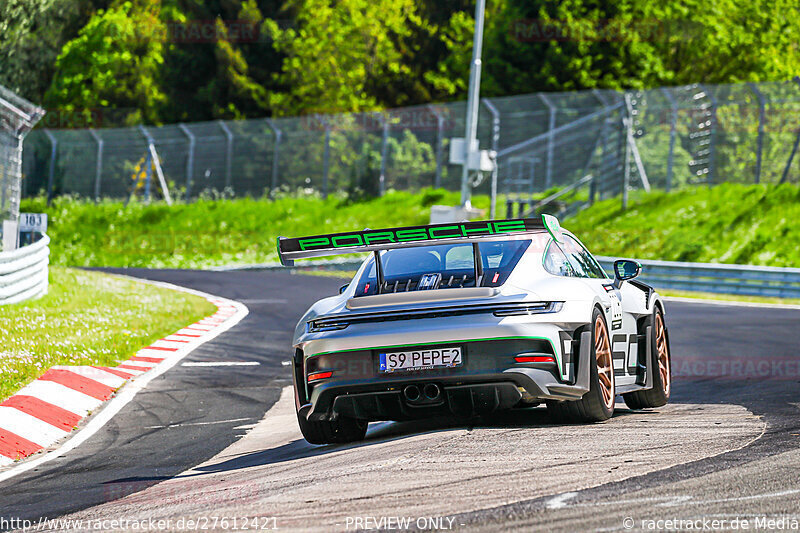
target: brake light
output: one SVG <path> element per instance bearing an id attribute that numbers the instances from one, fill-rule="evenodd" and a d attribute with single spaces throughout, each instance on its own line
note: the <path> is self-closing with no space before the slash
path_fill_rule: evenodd
<path id="1" fill-rule="evenodd" d="M 518 363 L 555 363 L 555 357 L 548 355 L 536 355 L 534 356 L 516 356 L 514 360 Z"/>
<path id="2" fill-rule="evenodd" d="M 323 380 L 331 377 L 333 373 L 332 371 L 328 371 L 324 372 L 316 372 L 308 374 L 308 379 L 307 377 L 308 382 Z"/>

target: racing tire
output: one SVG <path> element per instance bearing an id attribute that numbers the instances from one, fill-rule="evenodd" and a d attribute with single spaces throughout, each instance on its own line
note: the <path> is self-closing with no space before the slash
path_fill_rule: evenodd
<path id="1" fill-rule="evenodd" d="M 300 429 L 303 436 L 310 444 L 338 444 L 349 443 L 359 441 L 364 439 L 368 425 L 367 421 L 345 417 L 341 417 L 334 421 L 309 421 L 303 416 L 297 413 L 297 417 Z"/>
<path id="2" fill-rule="evenodd" d="M 609 419 L 613 415 L 615 404 L 615 381 L 609 331 L 603 313 L 595 307 L 592 317 L 592 341 L 594 348 L 594 364 L 590 366 L 590 389 L 580 400 L 572 401 L 547 401 L 548 414 L 555 419 L 560 420 L 579 422 L 601 422 Z"/>
<path id="3" fill-rule="evenodd" d="M 646 363 L 654 370 L 653 377 L 653 388 L 631 392 L 623 395 L 624 402 L 630 409 L 640 409 L 661 407 L 669 401 L 672 380 L 671 369 L 671 356 L 663 314 L 660 308 L 656 306 L 653 315 L 645 320 L 642 330 L 646 331 L 645 327 L 652 326 L 653 330 L 652 343 L 652 359 Z"/>

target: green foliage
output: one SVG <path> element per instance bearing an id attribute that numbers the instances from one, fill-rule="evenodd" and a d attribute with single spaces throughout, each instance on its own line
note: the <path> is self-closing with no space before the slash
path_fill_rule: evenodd
<path id="1" fill-rule="evenodd" d="M 674 193 L 655 192 L 637 196 L 627 211 L 621 212 L 619 198 L 603 201 L 563 222 L 563 226 L 576 233 L 590 249 L 600 255 L 621 256 L 680 261 L 733 263 L 788 267 L 800 267 L 800 248 L 798 240 L 800 233 L 800 188 L 796 185 L 755 185 L 723 184 L 715 187 L 689 187 Z"/>
<path id="2" fill-rule="evenodd" d="M 0 4 L 0 81 L 35 102 L 65 111 L 101 108 L 118 108 L 127 123 L 155 123 L 370 110 L 457 99 L 465 97 L 472 43 L 474 3 L 459 0 L 447 2 L 394 0 L 6 0 Z M 482 86 L 484 96 L 594 88 L 637 88 L 694 83 L 784 80 L 800 72 L 800 5 L 794 0 L 667 0 L 663 2 L 591 0 L 501 0 L 487 5 Z M 185 40 L 176 35 L 182 27 L 215 24 L 214 36 Z M 238 20 L 260 30 L 253 38 L 239 38 L 227 26 Z"/>
<path id="3" fill-rule="evenodd" d="M 158 203 L 148 205 L 132 202 L 125 206 L 120 202 L 104 201 L 97 204 L 68 197 L 57 198 L 49 208 L 43 198 L 23 200 L 22 211 L 49 213 L 48 233 L 51 237 L 51 262 L 58 265 L 169 268 L 201 268 L 217 265 L 277 262 L 276 245 L 278 235 L 298 236 L 368 227 L 383 227 L 424 224 L 428 223 L 431 203 L 458 204 L 458 193 L 441 190 L 424 190 L 417 194 L 390 191 L 381 198 L 353 199 L 333 195 L 326 199 L 313 195 L 283 195 L 273 200 L 245 198 L 221 201 L 202 199 L 190 204 L 178 204 L 171 207 Z M 486 196 L 476 196 L 472 204 L 488 212 L 489 202 Z"/>
<path id="4" fill-rule="evenodd" d="M 230 264 L 250 264 L 277 261 L 275 246 L 277 236 L 299 236 L 369 227 L 374 228 L 426 224 L 432 204 L 456 205 L 460 199 L 457 192 L 426 188 L 416 194 L 391 191 L 381 198 L 330 196 L 327 200 L 315 195 L 280 195 L 275 201 L 250 199 L 218 200 L 205 199 L 171 207 L 158 203 L 147 205 L 133 202 L 124 207 L 120 202 L 104 201 L 98 204 L 67 197 L 57 198 L 49 208 L 43 198 L 23 200 L 22 211 L 48 212 L 52 262 L 58 265 L 197 268 Z M 577 234 L 595 254 L 669 260 L 732 263 L 800 267 L 800 186 L 788 184 L 779 186 L 725 184 L 714 187 L 688 187 L 676 193 L 633 194 L 630 210 L 621 212 L 619 198 L 602 201 L 561 223 Z M 486 196 L 473 197 L 473 204 L 488 215 L 489 201 Z M 501 197 L 497 205 L 502 218 L 504 202 Z"/>
<path id="5" fill-rule="evenodd" d="M 294 0 L 286 6 L 296 11 L 296 28 L 281 30 L 274 21 L 267 20 L 264 25 L 275 40 L 275 48 L 286 55 L 282 71 L 276 78 L 289 91 L 272 93 L 271 104 L 274 115 L 297 115 L 306 113 L 356 111 L 375 109 L 378 105 L 374 89 L 411 74 L 410 69 L 401 62 L 404 52 L 402 40 L 410 35 L 410 24 L 420 24 L 414 0 L 395 0 L 391 2 L 376 2 L 369 0 L 340 0 L 334 3 L 326 0 Z"/>
<path id="6" fill-rule="evenodd" d="M 64 43 L 76 33 L 86 22 L 93 11 L 104 4 L 104 0 L 3 0 L 0 5 L 0 84 L 33 102 L 41 103 L 52 78 L 55 62 Z"/>
<path id="7" fill-rule="evenodd" d="M 172 105 L 163 109 L 161 117 L 164 122 L 190 121 L 252 117 L 262 117 L 268 113 L 272 72 L 280 68 L 279 55 L 274 49 L 270 40 L 258 34 L 264 15 L 255 0 L 233 0 L 219 5 L 215 2 L 181 2 L 174 0 L 164 0 L 160 17 L 168 23 L 167 45 L 162 72 L 162 87 Z M 211 23 L 215 25 L 215 33 L 209 37 L 204 37 L 197 30 Z M 191 38 L 181 38 L 182 32 L 195 36 Z M 232 31 L 227 24 L 235 24 Z"/>
<path id="8" fill-rule="evenodd" d="M 567 0 L 562 2 L 506 0 L 495 19 L 487 19 L 486 60 L 484 87 L 488 95 L 520 94 L 540 90 L 552 91 L 597 88 L 642 88 L 699 82 L 722 83 L 789 79 L 800 69 L 800 49 L 796 40 L 790 37 L 800 32 L 800 7 L 792 0 L 740 2 L 736 0 L 650 2 L 643 0 L 629 0 L 622 2 Z"/>
<path id="9" fill-rule="evenodd" d="M 138 9 L 129 1 L 117 7 L 98 11 L 76 37 L 65 45 L 56 61 L 56 75 L 45 96 L 45 105 L 69 110 L 86 110 L 89 124 L 92 118 L 89 110 L 104 107 L 112 107 L 130 110 L 122 121 L 127 124 L 157 121 L 160 107 L 167 101 L 159 86 L 160 68 L 163 62 L 163 55 L 165 27 L 158 17 L 158 4 L 150 1 L 145 8 Z"/>

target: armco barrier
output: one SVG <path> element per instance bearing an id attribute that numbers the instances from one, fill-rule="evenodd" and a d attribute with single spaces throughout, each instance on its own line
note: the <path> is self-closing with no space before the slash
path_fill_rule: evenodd
<path id="1" fill-rule="evenodd" d="M 48 287 L 49 244 L 50 240 L 46 235 L 35 243 L 13 251 L 0 253 L 0 305 L 15 303 L 46 294 Z"/>
<path id="2" fill-rule="evenodd" d="M 788 298 L 800 298 L 800 268 L 785 268 L 739 265 L 659 261 L 655 260 L 639 260 L 643 267 L 641 280 L 652 285 L 657 289 L 672 289 L 688 291 Z M 300 262 L 290 269 L 301 271 L 306 270 L 327 270 L 356 271 L 363 260 L 357 259 L 346 259 L 329 261 L 321 260 Z M 219 268 L 215 270 L 259 269 L 264 270 L 284 270 L 289 269 L 278 264 L 265 264 L 243 267 Z M 616 258 L 606 257 L 596 257 L 604 269 L 613 276 L 613 263 Z"/>
<path id="3" fill-rule="evenodd" d="M 800 268 L 784 268 L 742 265 L 661 261 L 655 260 L 639 260 L 643 267 L 641 278 L 643 282 L 653 285 L 657 289 L 671 289 L 688 291 L 788 298 L 800 298 Z M 615 258 L 605 257 L 597 257 L 604 269 L 613 275 L 612 266 Z"/>

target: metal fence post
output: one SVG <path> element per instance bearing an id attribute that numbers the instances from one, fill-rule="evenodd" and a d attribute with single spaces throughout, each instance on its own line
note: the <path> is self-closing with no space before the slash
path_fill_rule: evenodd
<path id="1" fill-rule="evenodd" d="M 385 192 L 386 171 L 388 146 L 389 126 L 389 120 L 387 116 L 381 115 L 383 123 L 382 143 L 381 150 L 381 163 L 379 181 L 379 196 L 383 196 Z"/>
<path id="2" fill-rule="evenodd" d="M 6 207 L 6 201 L 7 191 L 10 187 L 9 180 L 13 179 L 11 176 L 12 173 L 5 170 L 4 168 L 0 167 L 0 224 L 3 224 L 7 211 L 13 211 L 13 207 L 9 208 Z M 2 240 L 0 240 L 0 252 L 3 252 L 4 246 Z M 6 157 L 6 153 L 0 152 L 0 156 Z M 4 143 L 4 139 L 0 138 L 0 143 Z M 1 226 L 0 230 L 2 230 Z"/>
<path id="3" fill-rule="evenodd" d="M 628 190 L 630 179 L 630 169 L 631 149 L 629 139 L 631 138 L 632 120 L 630 113 L 630 98 L 628 93 L 625 93 L 626 108 L 626 112 L 623 116 L 622 120 L 624 126 L 622 134 L 625 138 L 624 143 L 624 162 L 622 188 L 622 209 L 626 210 L 628 206 Z"/>
<path id="4" fill-rule="evenodd" d="M 592 95 L 600 102 L 603 107 L 607 107 L 610 105 L 605 97 L 597 88 L 591 90 Z"/>
<path id="5" fill-rule="evenodd" d="M 329 121 L 320 115 L 318 115 L 318 119 L 323 123 L 325 128 L 324 139 L 323 164 L 323 180 L 322 186 L 323 198 L 327 198 L 329 186 L 329 170 L 330 148 L 330 125 Z"/>
<path id="6" fill-rule="evenodd" d="M 708 88 L 703 85 L 699 85 L 708 96 L 711 102 L 710 119 L 711 121 L 709 139 L 708 170 L 707 184 L 710 186 L 714 184 L 715 158 L 715 147 L 717 124 L 717 111 L 718 103 L 716 98 Z"/>
<path id="7" fill-rule="evenodd" d="M 538 93 L 539 98 L 545 103 L 549 110 L 549 118 L 547 138 L 547 154 L 545 178 L 545 190 L 550 188 L 552 181 L 552 163 L 554 148 L 554 130 L 556 126 L 556 117 L 557 109 L 550 101 L 548 97 L 543 93 Z"/>
<path id="8" fill-rule="evenodd" d="M 765 121 L 765 107 L 766 103 L 763 93 L 758 88 L 756 84 L 751 82 L 747 84 L 748 86 L 757 97 L 759 104 L 759 118 L 757 142 L 755 176 L 754 181 L 756 184 L 760 183 L 761 172 L 762 168 L 762 161 L 763 141 Z"/>
<path id="9" fill-rule="evenodd" d="M 780 181 L 779 183 L 781 184 L 785 183 L 788 179 L 789 173 L 792 163 L 797 151 L 800 144 L 800 129 L 799 129 L 796 136 L 794 144 Z M 800 85 L 800 76 L 794 76 L 793 81 Z"/>
<path id="10" fill-rule="evenodd" d="M 444 125 L 444 118 L 434 105 L 428 105 L 428 108 L 437 120 L 437 133 L 435 151 L 436 165 L 434 187 L 439 189 L 441 186 L 442 170 L 442 160 Z"/>
<path id="11" fill-rule="evenodd" d="M 95 200 L 96 202 L 100 201 L 102 168 L 103 162 L 103 155 L 104 141 L 95 130 L 90 128 L 88 131 L 97 144 L 96 167 L 95 173 L 94 192 Z"/>
<path id="12" fill-rule="evenodd" d="M 271 173 L 270 196 L 278 188 L 279 156 L 280 147 L 282 135 L 282 132 L 271 119 L 265 119 L 268 126 L 273 133 L 274 137 L 274 143 L 272 163 Z"/>
<path id="13" fill-rule="evenodd" d="M 51 149 L 50 162 L 48 171 L 47 194 L 47 205 L 50 205 L 53 197 L 54 181 L 54 176 L 56 160 L 58 142 L 49 129 L 44 129 L 43 132 L 47 136 L 51 143 Z"/>
<path id="14" fill-rule="evenodd" d="M 148 148 L 144 161 L 145 169 L 145 189 L 144 193 L 146 202 L 150 203 L 151 198 L 152 164 L 152 157 L 149 150 L 150 145 L 155 143 L 144 125 L 139 125 L 138 128 L 144 137 Z"/>
<path id="15" fill-rule="evenodd" d="M 185 134 L 189 142 L 189 148 L 187 156 L 186 171 L 186 201 L 188 201 L 190 197 L 193 177 L 194 167 L 195 146 L 196 142 L 195 137 L 183 123 L 178 124 L 178 126 L 181 131 Z"/>
<path id="16" fill-rule="evenodd" d="M 661 88 L 661 90 L 669 101 L 671 106 L 670 130 L 669 139 L 669 147 L 665 185 L 666 192 L 670 192 L 672 183 L 674 156 L 674 150 L 676 138 L 677 116 L 678 118 L 678 106 L 676 100 L 668 88 Z"/>
<path id="17" fill-rule="evenodd" d="M 484 98 L 480 101 L 488 108 L 491 113 L 493 118 L 492 123 L 492 137 L 491 148 L 495 155 L 497 154 L 500 135 L 500 113 L 491 101 L 487 98 Z M 498 172 L 498 165 L 496 160 L 491 176 L 490 207 L 490 218 L 494 220 L 496 213 L 497 186 Z"/>
<path id="18" fill-rule="evenodd" d="M 223 131 L 226 137 L 225 184 L 226 189 L 232 187 L 232 168 L 233 146 L 234 136 L 223 120 L 219 120 L 218 123 L 220 127 Z"/>

